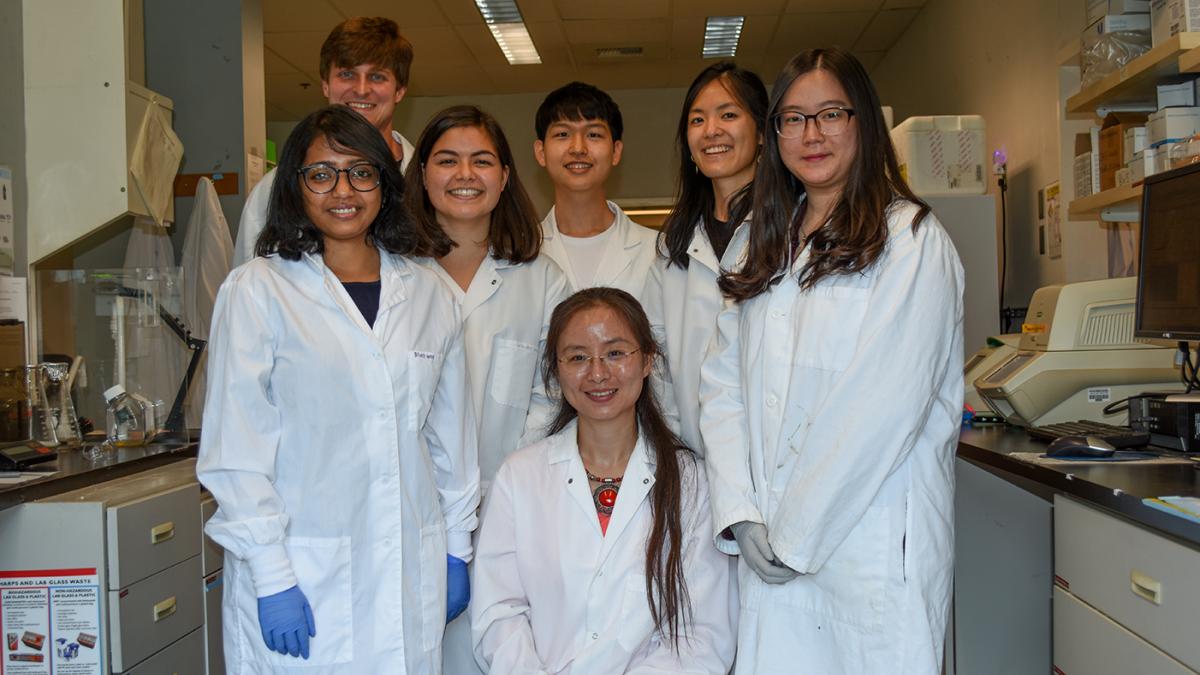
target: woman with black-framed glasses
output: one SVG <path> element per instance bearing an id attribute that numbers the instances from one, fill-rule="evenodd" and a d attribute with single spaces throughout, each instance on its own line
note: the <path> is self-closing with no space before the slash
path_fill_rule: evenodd
<path id="1" fill-rule="evenodd" d="M 741 613 L 736 674 L 940 674 L 949 607 L 953 556 L 953 460 L 962 404 L 962 267 L 947 233 L 901 177 L 875 89 L 860 62 L 837 48 L 808 50 L 793 57 L 777 78 L 767 111 L 771 124 L 754 180 L 753 221 L 743 267 L 723 275 L 719 283 L 729 299 L 701 374 L 701 431 L 707 448 L 716 545 L 739 558 Z"/>
<path id="2" fill-rule="evenodd" d="M 366 120 L 345 106 L 329 106 L 299 122 L 285 144 L 256 258 L 232 271 L 218 293 L 210 342 L 207 397 L 197 473 L 220 507 L 205 529 L 227 552 L 224 597 L 225 654 L 230 672 L 392 672 L 435 672 L 441 660 L 441 639 L 449 610 L 466 607 L 467 569 L 478 501 L 476 435 L 469 405 L 459 312 L 452 296 L 436 276 L 407 257 L 415 248 L 414 226 L 402 200 L 402 179 L 385 141 Z"/>

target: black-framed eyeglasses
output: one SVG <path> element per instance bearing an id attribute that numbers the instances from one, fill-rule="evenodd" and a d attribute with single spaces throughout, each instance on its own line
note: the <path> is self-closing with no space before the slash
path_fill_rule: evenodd
<path id="1" fill-rule="evenodd" d="M 381 171 L 374 165 L 367 162 L 359 162 L 345 169 L 341 169 L 322 163 L 301 167 L 297 172 L 301 177 L 307 189 L 316 194 L 325 194 L 334 190 L 342 173 L 346 174 L 350 187 L 359 192 L 369 192 L 379 187 L 381 180 Z"/>
<path id="2" fill-rule="evenodd" d="M 797 138 L 803 136 L 809 120 L 813 120 L 819 132 L 829 136 L 838 135 L 844 132 L 848 126 L 850 119 L 855 113 L 854 109 L 841 106 L 837 106 L 821 110 L 816 113 L 809 115 L 796 111 L 787 111 L 779 113 L 774 116 L 775 130 L 780 137 L 787 138 Z"/>

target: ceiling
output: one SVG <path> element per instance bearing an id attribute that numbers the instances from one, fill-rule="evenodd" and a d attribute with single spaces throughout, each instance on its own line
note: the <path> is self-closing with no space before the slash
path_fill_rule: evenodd
<path id="1" fill-rule="evenodd" d="M 806 47 L 835 45 L 850 48 L 871 70 L 911 23 L 926 0 L 516 0 L 543 62 L 539 65 L 508 66 L 472 0 L 263 0 L 267 118 L 271 121 L 295 120 L 324 103 L 319 84 L 318 62 L 320 46 L 331 28 L 343 19 L 359 15 L 392 17 L 414 46 L 415 55 L 408 95 L 412 96 L 481 95 L 548 91 L 571 80 L 584 80 L 606 89 L 685 88 L 699 71 L 716 60 L 699 58 L 706 16 L 744 15 L 746 19 L 735 61 L 758 72 L 768 82 L 792 54 Z M 642 46 L 642 56 L 600 60 L 596 55 L 598 48 Z"/>

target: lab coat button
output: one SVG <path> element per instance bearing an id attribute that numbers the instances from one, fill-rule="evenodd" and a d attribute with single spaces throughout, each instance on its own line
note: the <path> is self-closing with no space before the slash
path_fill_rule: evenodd
<path id="1" fill-rule="evenodd" d="M 766 399 L 766 403 L 768 407 L 773 407 L 777 404 L 778 400 L 774 395 L 769 395 Z"/>
<path id="2" fill-rule="evenodd" d="M 599 636 L 598 633 L 593 632 L 591 635 L 591 639 L 596 640 L 600 637 Z"/>
<path id="3" fill-rule="evenodd" d="M 773 310 L 770 315 L 774 318 L 782 318 L 784 315 L 783 311 L 777 310 Z"/>

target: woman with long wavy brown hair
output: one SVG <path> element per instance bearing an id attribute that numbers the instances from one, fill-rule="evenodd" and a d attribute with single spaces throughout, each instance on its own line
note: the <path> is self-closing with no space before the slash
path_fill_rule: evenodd
<path id="1" fill-rule="evenodd" d="M 797 54 L 778 76 L 770 99 L 765 147 L 754 181 L 753 219 L 745 265 L 721 277 L 721 288 L 732 301 L 718 317 L 718 333 L 701 373 L 701 429 L 707 451 L 717 547 L 740 556 L 741 628 L 736 672 L 755 675 L 940 673 L 949 606 L 953 544 L 953 458 L 962 400 L 962 267 L 946 232 L 902 179 L 874 88 L 864 68 L 851 54 L 837 49 L 813 49 Z"/>
<path id="2" fill-rule="evenodd" d="M 648 380 L 659 353 L 644 311 L 632 295 L 614 288 L 597 287 L 579 291 L 554 309 L 542 363 L 548 389 L 562 391 L 562 400 L 549 437 L 510 456 L 497 473 L 486 502 L 479 538 L 471 613 L 476 654 L 495 673 L 565 673 L 587 675 L 682 672 L 724 675 L 732 664 L 737 600 L 730 560 L 712 547 L 707 536 L 711 523 L 703 465 L 666 426 Z"/>

